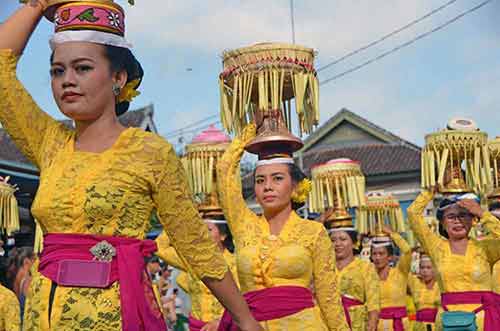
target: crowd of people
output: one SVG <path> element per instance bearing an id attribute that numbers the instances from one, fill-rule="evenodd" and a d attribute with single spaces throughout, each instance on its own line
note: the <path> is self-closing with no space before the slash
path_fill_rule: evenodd
<path id="1" fill-rule="evenodd" d="M 157 135 L 135 128 L 123 128 L 117 117 L 126 112 L 145 74 L 124 36 L 124 9 L 109 1 L 68 2 L 58 7 L 53 15 L 56 32 L 50 42 L 52 53 L 50 60 L 51 87 L 58 109 L 76 123 L 74 131 L 55 120 L 38 107 L 17 77 L 16 69 L 20 56 L 49 4 L 48 0 L 33 0 L 22 6 L 0 26 L 0 122 L 27 158 L 40 169 L 40 185 L 31 210 L 44 231 L 43 250 L 36 256 L 29 247 L 1 248 L 4 282 L 0 290 L 0 331 L 38 330 L 160 331 L 171 330 L 212 331 L 270 331 L 291 330 L 323 331 L 500 330 L 500 301 L 498 277 L 500 254 L 500 222 L 493 212 L 482 208 L 473 194 L 449 196 L 442 199 L 436 214 L 443 236 L 431 231 L 422 214 L 440 187 L 422 191 L 408 210 L 408 221 L 421 249 L 416 255 L 402 235 L 387 227 L 370 239 L 368 259 L 359 254 L 360 236 L 354 228 L 333 226 L 326 214 L 318 220 L 306 220 L 296 211 L 306 203 L 312 185 L 295 162 L 291 145 L 260 139 L 258 128 L 272 128 L 282 123 L 276 110 L 259 117 L 240 132 L 217 161 L 214 188 L 217 208 L 203 209 L 194 202 L 183 167 L 170 144 Z M 253 174 L 255 198 L 262 212 L 257 213 L 248 208 L 241 191 L 240 162 L 244 152 L 252 143 L 259 158 Z M 165 230 L 155 241 L 144 239 L 154 212 Z M 476 220 L 489 234 L 481 240 L 471 239 L 469 235 Z M 280 62 L 284 69 L 301 64 L 308 72 L 307 80 L 315 78 L 310 65 L 297 62 Z M 184 309 L 179 287 L 189 294 L 192 303 L 189 315 Z M 182 271 L 174 279 L 170 265 Z M 278 73 L 272 80 L 278 90 Z M 411 269 L 417 255 L 418 268 Z"/>

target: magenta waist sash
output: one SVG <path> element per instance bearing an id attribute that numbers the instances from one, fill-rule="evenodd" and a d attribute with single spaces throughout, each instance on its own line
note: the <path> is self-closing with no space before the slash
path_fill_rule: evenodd
<path id="1" fill-rule="evenodd" d="M 438 310 L 439 309 L 433 308 L 423 308 L 425 309 L 421 309 L 416 312 L 416 321 L 418 322 L 431 323 L 435 323 L 436 317 Z"/>
<path id="2" fill-rule="evenodd" d="M 407 317 L 407 312 L 406 307 L 387 307 L 381 309 L 379 316 L 380 319 L 391 320 L 393 320 L 393 330 L 396 331 L 404 331 L 404 326 L 402 320 L 405 317 Z"/>
<path id="3" fill-rule="evenodd" d="M 265 321 L 282 318 L 299 312 L 305 309 L 314 307 L 314 302 L 312 293 L 308 288 L 297 286 L 277 286 L 270 288 L 248 292 L 244 296 L 247 303 L 254 318 L 258 321 Z M 236 331 L 237 327 L 234 323 L 231 316 L 226 309 L 220 322 L 218 331 Z"/>
<path id="4" fill-rule="evenodd" d="M 484 331 L 495 331 L 500 330 L 500 295 L 490 291 L 468 291 L 466 292 L 456 292 L 442 293 L 441 298 L 442 306 L 444 310 L 448 310 L 447 305 L 470 304 L 477 304 L 481 305 L 472 312 L 477 313 L 484 310 Z"/>
<path id="5" fill-rule="evenodd" d="M 207 323 L 197 319 L 190 315 L 189 318 L 189 330 L 192 331 L 201 331 L 201 330 Z"/>
<path id="6" fill-rule="evenodd" d="M 120 285 L 120 300 L 123 331 L 163 331 L 166 327 L 154 295 L 151 283 L 145 269 L 144 257 L 149 256 L 157 250 L 156 243 L 150 240 L 142 240 L 131 238 L 93 235 L 71 234 L 46 234 L 44 238 L 44 248 L 40 256 L 39 272 L 46 277 L 57 283 L 60 262 L 71 260 L 91 261 L 95 258 L 90 249 L 99 243 L 105 241 L 114 247 L 117 255 L 111 261 L 110 275 L 107 286 L 111 286 L 114 282 L 118 281 Z"/>
<path id="7" fill-rule="evenodd" d="M 347 322 L 350 329 L 352 326 L 352 322 L 350 317 L 349 308 L 356 306 L 360 306 L 364 303 L 360 301 L 359 300 L 342 295 L 341 298 L 342 303 Z"/>

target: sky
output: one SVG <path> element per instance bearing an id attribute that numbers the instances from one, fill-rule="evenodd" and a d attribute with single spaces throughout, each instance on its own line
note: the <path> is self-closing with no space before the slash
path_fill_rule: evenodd
<path id="1" fill-rule="evenodd" d="M 422 146 L 426 134 L 446 126 L 448 119 L 455 116 L 470 117 L 493 138 L 500 134 L 500 26 L 497 22 L 500 12 L 500 0 L 494 0 L 487 5 L 423 39 L 358 71 L 321 86 L 320 93 L 320 115 L 322 124 L 341 109 L 346 108 L 403 138 Z M 221 53 L 225 50 L 246 46 L 259 42 L 292 42 L 289 0 L 261 1 L 212 0 L 208 1 L 137 0 L 134 7 L 118 0 L 126 9 L 127 38 L 134 46 L 134 53 L 146 70 L 140 94 L 132 104 L 131 109 L 153 104 L 155 109 L 155 122 L 161 135 L 168 136 L 172 132 L 219 112 L 218 75 L 222 67 Z M 398 28 L 444 4 L 450 0 L 316 0 L 302 1 L 294 0 L 295 35 L 296 43 L 317 50 L 316 68 L 320 67 Z M 35 32 L 19 64 L 18 75 L 28 90 L 43 109 L 58 119 L 63 118 L 53 101 L 50 88 L 48 40 L 53 32 L 53 25 L 44 19 Z M 327 79 L 399 45 L 439 25 L 482 2 L 484 0 L 459 0 L 406 31 L 319 73 L 320 81 Z M 15 0 L 0 0 L 0 21 L 4 20 L 19 6 Z M 176 144 L 178 136 L 169 140 Z"/>

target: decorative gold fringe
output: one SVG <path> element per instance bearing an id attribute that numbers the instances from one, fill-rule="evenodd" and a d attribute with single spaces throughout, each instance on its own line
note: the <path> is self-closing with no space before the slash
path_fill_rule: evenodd
<path id="1" fill-rule="evenodd" d="M 182 162 L 186 171 L 190 188 L 193 194 L 203 194 L 207 195 L 213 193 L 216 189 L 216 165 L 229 145 L 228 143 L 214 144 L 197 143 L 199 144 L 191 144 L 186 146 L 186 155 L 182 158 Z"/>
<path id="2" fill-rule="evenodd" d="M 223 56 L 224 69 L 219 78 L 221 113 L 221 120 L 224 127 L 228 132 L 239 134 L 246 125 L 254 120 L 256 111 L 280 110 L 290 132 L 291 130 L 291 99 L 295 97 L 295 109 L 298 119 L 300 134 L 305 133 L 309 134 L 319 121 L 319 83 L 313 66 L 314 60 L 314 50 L 296 45 L 269 43 L 265 43 L 225 52 Z"/>
<path id="3" fill-rule="evenodd" d="M 17 188 L 7 183 L 8 179 L 7 177 L 5 181 L 0 181 L 0 230 L 4 231 L 9 235 L 16 231 L 18 231 L 20 227 L 19 217 L 19 213 L 17 201 L 14 194 Z"/>
<path id="4" fill-rule="evenodd" d="M 309 195 L 309 211 L 322 213 L 329 208 L 334 208 L 339 205 L 345 208 L 359 207 L 365 204 L 365 179 L 358 163 L 336 163 L 334 164 L 326 164 L 319 166 L 313 168 L 311 172 L 312 176 L 312 189 Z"/>
<path id="5" fill-rule="evenodd" d="M 34 250 L 35 254 L 38 254 L 42 252 L 43 248 L 43 231 L 40 225 L 36 219 L 35 222 L 35 233 L 34 246 Z"/>
<path id="6" fill-rule="evenodd" d="M 485 168 L 490 170 L 486 172 L 492 174 L 492 180 L 491 185 L 488 189 L 488 196 L 493 196 L 500 197 L 500 175 L 499 171 L 500 155 L 500 137 L 495 138 L 497 139 L 492 140 L 487 143 L 487 150 L 489 154 L 489 167 Z"/>
<path id="7" fill-rule="evenodd" d="M 465 183 L 470 189 L 478 194 L 483 193 L 492 186 L 493 180 L 490 170 L 490 160 L 488 148 L 486 148 L 487 138 L 487 134 L 479 131 L 473 132 L 454 130 L 445 130 L 440 132 L 430 134 L 426 136 L 426 145 L 422 152 L 421 166 L 422 170 L 421 177 L 421 184 L 422 188 L 428 189 L 438 184 L 442 187 L 444 185 L 445 173 L 447 169 L 451 171 L 453 167 L 462 169 L 463 164 L 465 167 Z"/>
<path id="8" fill-rule="evenodd" d="M 381 194 L 375 195 L 370 194 L 367 195 L 366 204 L 357 209 L 356 220 L 356 224 L 358 232 L 364 234 L 381 235 L 383 225 L 389 225 L 393 231 L 400 232 L 406 232 L 406 227 L 402 211 L 399 202 L 391 195 L 386 194 L 382 195 Z"/>

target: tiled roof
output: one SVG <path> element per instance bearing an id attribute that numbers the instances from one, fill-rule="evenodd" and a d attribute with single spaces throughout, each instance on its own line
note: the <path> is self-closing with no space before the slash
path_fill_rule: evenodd
<path id="1" fill-rule="evenodd" d="M 336 158 L 349 158 L 360 162 L 361 164 L 363 173 L 367 176 L 412 172 L 419 172 L 421 167 L 420 155 L 420 151 L 413 147 L 405 144 L 375 144 L 371 145 L 365 145 L 336 149 L 327 149 L 316 151 L 307 152 L 303 154 L 303 166 L 306 173 L 310 174 L 310 168 L 315 165 L 323 163 Z"/>

